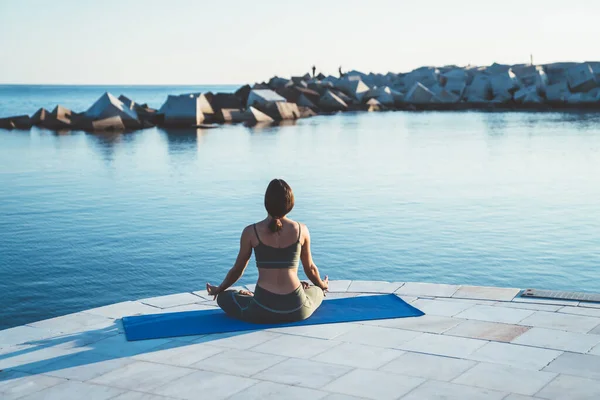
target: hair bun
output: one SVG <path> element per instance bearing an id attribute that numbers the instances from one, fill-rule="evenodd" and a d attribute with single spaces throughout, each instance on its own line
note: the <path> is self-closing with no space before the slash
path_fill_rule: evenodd
<path id="1" fill-rule="evenodd" d="M 270 222 L 269 223 L 269 229 L 274 233 L 278 232 L 279 231 L 283 228 L 283 225 L 280 219 L 278 218 L 272 218 Z"/>

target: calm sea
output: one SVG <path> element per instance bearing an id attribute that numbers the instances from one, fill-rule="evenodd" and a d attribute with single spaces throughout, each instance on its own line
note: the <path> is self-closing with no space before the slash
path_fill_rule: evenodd
<path id="1" fill-rule="evenodd" d="M 264 217 L 263 194 L 270 179 L 281 176 L 293 186 L 297 201 L 291 217 L 306 223 L 312 233 L 315 262 L 332 279 L 353 279 L 435 282 L 600 292 L 600 115 L 580 113 L 391 112 L 346 114 L 302 120 L 291 126 L 259 129 L 233 125 L 209 130 L 174 130 L 150 129 L 128 134 L 91 135 L 80 132 L 59 135 L 39 129 L 0 132 L 0 329 L 115 302 L 204 288 L 206 282 L 219 283 L 235 259 L 242 228 Z M 158 107 L 169 94 L 211 90 L 232 91 L 234 87 L 128 87 L 0 86 L 0 116 L 33 112 L 41 106 L 52 108 L 57 102 L 81 112 L 106 90 Z M 241 283 L 251 283 L 257 278 L 252 259 Z"/>

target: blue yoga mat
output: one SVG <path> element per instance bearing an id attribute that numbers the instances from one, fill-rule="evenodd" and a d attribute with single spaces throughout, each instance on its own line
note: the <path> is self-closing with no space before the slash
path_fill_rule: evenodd
<path id="1" fill-rule="evenodd" d="M 324 301 L 311 317 L 299 322 L 279 324 L 254 324 L 237 320 L 229 317 L 220 309 L 179 312 L 149 315 L 124 317 L 123 322 L 126 338 L 130 341 L 171 337 L 255 330 L 287 326 L 298 326 L 397 318 L 422 316 L 423 312 L 411 306 L 395 295 L 389 294 L 336 299 Z"/>

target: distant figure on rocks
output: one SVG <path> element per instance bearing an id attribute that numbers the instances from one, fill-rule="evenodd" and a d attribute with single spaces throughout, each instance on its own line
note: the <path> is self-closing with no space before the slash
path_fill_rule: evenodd
<path id="1" fill-rule="evenodd" d="M 289 185 L 283 179 L 275 179 L 270 182 L 265 193 L 264 202 L 268 216 L 263 220 L 248 226 L 242 231 L 239 253 L 234 265 L 219 286 L 206 285 L 209 294 L 215 296 L 218 304 L 228 316 L 245 321 L 255 323 L 275 323 L 299 321 L 310 317 L 321 304 L 328 287 L 328 276 L 321 280 L 319 271 L 312 258 L 310 244 L 310 235 L 306 226 L 286 217 L 294 205 L 294 195 Z M 226 290 L 242 277 L 253 250 L 258 268 L 258 279 L 254 293 L 246 290 Z M 298 268 L 300 260 L 306 275 L 314 285 L 298 280 Z"/>
<path id="2" fill-rule="evenodd" d="M 342 71 L 342 67 L 340 65 L 339 70 L 339 76 L 341 79 L 344 75 Z"/>
<path id="3" fill-rule="evenodd" d="M 312 68 L 312 77 L 315 78 L 316 74 L 316 66 L 313 65 Z"/>

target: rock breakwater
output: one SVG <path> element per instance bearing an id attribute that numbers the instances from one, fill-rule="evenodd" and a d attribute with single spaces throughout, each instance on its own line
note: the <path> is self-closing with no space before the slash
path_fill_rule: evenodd
<path id="1" fill-rule="evenodd" d="M 123 95 L 116 97 L 109 93 L 104 94 L 85 112 L 75 112 L 58 104 L 51 112 L 41 107 L 35 114 L 0 118 L 0 129 L 26 129 L 37 126 L 52 130 L 119 131 L 130 131 L 156 126 L 181 127 L 198 127 L 222 123 L 269 124 L 329 113 L 351 111 L 420 110 L 541 110 L 576 109 L 600 111 L 600 62 L 571 63 L 566 62 L 542 65 L 511 65 L 495 64 L 485 67 L 422 67 L 407 73 L 368 74 L 352 70 L 338 77 L 308 74 L 289 78 L 273 77 L 269 81 L 243 86 L 233 93 L 194 93 L 169 95 L 160 109 L 154 109 L 145 104 L 140 104 Z"/>

